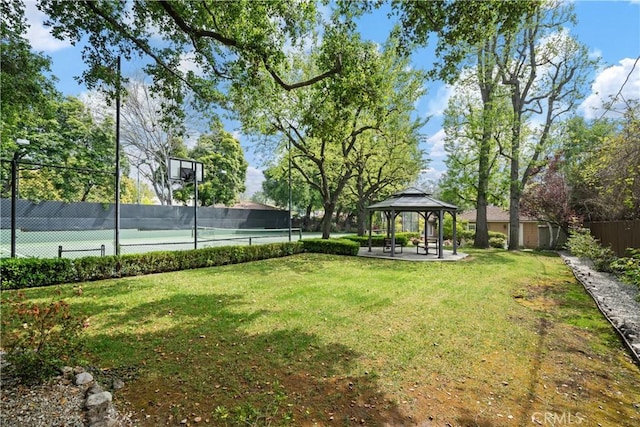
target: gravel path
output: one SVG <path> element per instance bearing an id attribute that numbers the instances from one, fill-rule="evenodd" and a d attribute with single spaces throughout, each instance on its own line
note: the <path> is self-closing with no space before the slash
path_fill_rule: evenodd
<path id="1" fill-rule="evenodd" d="M 629 349 L 634 355 L 636 362 L 640 363 L 640 303 L 638 299 L 640 292 L 638 287 L 620 282 L 611 274 L 595 271 L 591 262 L 577 258 L 566 253 L 561 253 L 563 260 L 573 271 L 576 278 L 592 296 L 602 312 L 620 334 Z"/>

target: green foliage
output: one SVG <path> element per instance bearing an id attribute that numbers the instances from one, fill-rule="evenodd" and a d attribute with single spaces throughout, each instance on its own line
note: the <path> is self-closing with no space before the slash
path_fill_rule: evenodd
<path id="1" fill-rule="evenodd" d="M 569 155 L 566 167 L 573 193 L 573 207 L 580 214 L 593 220 L 637 219 L 640 214 L 640 137 L 640 103 L 631 100 L 626 106 L 623 117 L 616 121 L 598 121 L 590 126 L 577 119 L 568 125 L 569 133 L 565 145 Z"/>
<path id="2" fill-rule="evenodd" d="M 621 278 L 624 282 L 636 285 L 636 286 L 640 287 L 640 249 L 627 248 L 627 256 L 616 259 L 611 263 L 611 268 L 616 275 Z"/>
<path id="3" fill-rule="evenodd" d="M 2 301 L 2 344 L 7 353 L 6 358 L 15 374 L 27 383 L 39 383 L 55 375 L 63 365 L 75 365 L 82 347 L 81 333 L 83 329 L 83 320 L 72 315 L 69 304 L 62 300 L 45 303 L 31 303 L 26 301 L 23 293 L 18 293 Z"/>
<path id="4" fill-rule="evenodd" d="M 596 270 L 610 272 L 611 270 L 611 264 L 615 258 L 613 251 L 609 248 L 602 247 L 597 239 L 591 235 L 589 230 L 585 228 L 579 228 L 572 230 L 567 241 L 567 247 L 572 254 L 582 259 L 590 259 L 594 264 Z"/>
<path id="5" fill-rule="evenodd" d="M 418 238 L 420 234 L 416 233 L 408 233 L 396 233 L 395 237 L 397 245 L 402 246 L 406 246 L 411 238 Z M 341 239 L 351 240 L 358 243 L 360 247 L 368 247 L 369 243 L 369 236 L 346 235 L 348 236 L 342 236 Z M 384 247 L 384 240 L 387 238 L 386 235 L 371 235 L 371 243 L 372 247 Z"/>
<path id="6" fill-rule="evenodd" d="M 188 152 L 188 157 L 203 163 L 204 171 L 204 182 L 198 185 L 198 198 L 202 206 L 211 206 L 218 202 L 227 205 L 231 205 L 238 200 L 240 194 L 245 191 L 245 181 L 248 164 L 246 160 L 240 143 L 229 133 L 220 128 L 214 128 L 213 133 L 200 136 L 194 148 Z M 193 197 L 193 184 L 187 184 L 183 189 L 174 191 L 174 199 L 186 202 Z"/>
<path id="7" fill-rule="evenodd" d="M 146 58 L 145 72 L 153 78 L 152 92 L 165 98 L 161 105 L 165 118 L 180 119 L 184 117 L 183 103 L 187 94 L 195 94 L 194 104 L 203 111 L 212 104 L 219 104 L 222 97 L 219 83 L 261 73 L 272 75 L 277 83 L 289 89 L 314 82 L 300 82 L 290 85 L 278 76 L 285 57 L 283 51 L 290 47 L 302 44 L 319 18 L 316 2 L 263 1 L 209 2 L 195 2 L 184 0 L 165 2 L 96 2 L 82 3 L 41 0 L 38 8 L 46 14 L 53 35 L 62 40 L 67 40 L 73 43 L 81 39 L 87 41 L 83 56 L 87 65 L 80 80 L 90 89 L 97 87 L 116 88 L 118 79 L 113 66 L 118 56 L 129 58 L 139 56 Z M 180 65 L 187 53 L 199 72 L 185 71 Z M 337 68 L 333 63 L 323 76 L 315 76 L 315 81 L 338 72 Z"/>
<path id="8" fill-rule="evenodd" d="M 229 246 L 213 247 L 183 251 L 162 251 L 119 256 L 91 257 L 68 259 L 9 258 L 0 260 L 1 290 L 53 285 L 65 283 L 108 279 L 109 278 L 139 275 L 240 263 L 270 258 L 286 256 L 302 252 L 304 246 L 298 242 L 287 242 L 261 245 L 243 246 Z"/>
<path id="9" fill-rule="evenodd" d="M 354 241 L 345 239 L 326 239 L 316 238 L 314 239 L 305 239 L 301 240 L 305 251 L 309 252 L 342 255 L 348 255 L 355 256 L 359 253 L 360 244 Z"/>
<path id="10" fill-rule="evenodd" d="M 451 240 L 453 239 L 453 217 L 448 214 L 444 216 L 443 227 L 443 233 L 444 239 Z M 462 221 L 456 220 L 456 236 L 459 242 L 467 227 L 468 221 Z"/>
<path id="11" fill-rule="evenodd" d="M 495 248 L 504 249 L 506 245 L 506 236 L 505 238 L 497 237 L 490 237 L 489 240 L 489 246 L 493 248 Z"/>
<path id="12" fill-rule="evenodd" d="M 13 289 L 19 289 L 42 286 L 47 286 L 74 281 L 75 274 L 73 265 L 71 259 L 62 259 L 58 258 L 52 259 L 26 258 L 4 258 L 0 260 L 0 275 L 1 279 L 0 286 L 2 290 Z"/>

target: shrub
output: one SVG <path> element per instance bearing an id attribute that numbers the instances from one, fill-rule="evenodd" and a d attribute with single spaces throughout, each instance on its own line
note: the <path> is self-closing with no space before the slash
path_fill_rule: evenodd
<path id="1" fill-rule="evenodd" d="M 506 241 L 507 239 L 507 235 L 504 233 L 492 231 L 488 231 L 488 236 L 491 240 L 491 238 L 495 238 L 502 239 Z M 474 234 L 475 236 L 475 233 Z"/>
<path id="2" fill-rule="evenodd" d="M 407 245 L 411 238 L 415 238 L 419 237 L 419 233 L 401 232 L 403 233 L 396 233 L 396 244 L 403 246 Z M 353 241 L 358 243 L 360 247 L 368 247 L 369 243 L 369 236 L 346 235 L 348 236 L 342 236 L 340 239 Z M 372 243 L 372 247 L 384 247 L 384 240 L 388 237 L 385 235 L 371 235 Z"/>
<path id="3" fill-rule="evenodd" d="M 504 249 L 506 245 L 506 240 L 505 238 L 497 237 L 490 237 L 489 240 L 489 246 L 493 248 L 495 248 Z"/>
<path id="4" fill-rule="evenodd" d="M 73 281 L 75 275 L 73 271 L 71 260 L 67 259 L 9 258 L 5 258 L 0 261 L 0 274 L 1 280 L 0 288 L 4 290 L 11 289 L 17 289 L 41 286 L 46 286 Z"/>
<path id="5" fill-rule="evenodd" d="M 183 251 L 162 251 L 119 256 L 89 257 L 74 259 L 39 259 L 35 258 L 21 259 L 0 259 L 1 289 L 5 290 L 39 286 L 44 286 L 81 281 L 101 280 L 116 277 L 131 276 L 238 263 L 290 255 L 302 252 L 304 246 L 299 241 L 249 246 L 231 246 L 213 247 Z"/>
<path id="6" fill-rule="evenodd" d="M 640 249 L 636 249 L 628 248 L 626 254 L 627 256 L 614 260 L 611 264 L 611 268 L 616 275 L 621 278 L 621 280 L 627 283 L 634 284 L 640 288 Z"/>
<path id="7" fill-rule="evenodd" d="M 583 228 L 579 228 L 572 231 L 567 241 L 567 247 L 573 255 L 583 259 L 590 259 L 593 263 L 596 270 L 600 271 L 611 272 L 611 264 L 615 258 L 613 251 L 609 248 L 605 248 L 601 246 L 596 238 L 591 235 L 588 229 Z"/>
<path id="8" fill-rule="evenodd" d="M 39 383 L 57 374 L 62 366 L 76 363 L 82 347 L 82 342 L 80 335 L 83 329 L 83 321 L 79 318 L 71 315 L 69 304 L 64 301 L 54 301 L 48 304 L 26 303 L 22 293 L 18 293 L 12 298 L 2 300 L 2 345 L 7 352 L 6 357 L 16 375 L 27 383 Z"/>
<path id="9" fill-rule="evenodd" d="M 330 254 L 343 255 L 350 255 L 355 256 L 358 254 L 360 246 L 357 242 L 346 239 L 327 239 L 316 238 L 312 239 L 305 239 L 301 240 L 305 251 L 309 252 Z"/>

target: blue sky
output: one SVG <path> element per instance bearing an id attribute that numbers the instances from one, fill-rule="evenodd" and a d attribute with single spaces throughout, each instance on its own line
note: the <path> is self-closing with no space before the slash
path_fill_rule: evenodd
<path id="1" fill-rule="evenodd" d="M 578 24 L 569 31 L 588 47 L 591 54 L 602 58 L 601 66 L 594 74 L 590 94 L 578 109 L 578 113 L 588 118 L 598 117 L 602 114 L 601 101 L 618 92 L 627 78 L 622 95 L 627 99 L 640 99 L 640 64 L 635 61 L 640 55 L 640 0 L 622 1 L 595 1 L 580 0 L 574 1 Z M 38 12 L 33 1 L 27 0 L 27 17 L 31 26 L 27 36 L 34 50 L 42 52 L 52 58 L 52 72 L 59 79 L 58 89 L 66 95 L 80 96 L 88 90 L 73 78 L 80 74 L 83 66 L 79 48 L 53 38 L 42 24 L 44 16 Z M 422 132 L 427 138 L 423 148 L 432 161 L 425 173 L 428 178 L 436 180 L 445 170 L 443 161 L 445 157 L 443 147 L 442 114 L 451 93 L 451 89 L 438 82 L 429 82 L 427 95 L 417 104 L 417 115 L 431 117 Z M 382 9 L 361 19 L 359 27 L 364 39 L 383 44 L 393 23 Z M 250 166 L 247 180 L 248 194 L 260 189 L 262 161 L 249 144 L 248 139 L 239 136 Z M 431 48 L 425 48 L 413 54 L 414 67 L 428 69 L 434 60 Z M 124 63 L 123 74 L 135 73 L 143 66 L 139 63 Z M 228 131 L 235 132 L 234 123 L 229 123 Z"/>

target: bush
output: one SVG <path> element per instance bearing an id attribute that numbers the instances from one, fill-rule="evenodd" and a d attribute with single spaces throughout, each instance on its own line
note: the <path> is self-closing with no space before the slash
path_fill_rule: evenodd
<path id="1" fill-rule="evenodd" d="M 507 237 L 508 236 L 504 233 L 492 231 L 488 231 L 488 236 L 490 239 L 492 238 L 503 239 L 506 243 Z"/>
<path id="2" fill-rule="evenodd" d="M 41 286 L 46 286 L 73 281 L 75 275 L 73 271 L 71 260 L 67 259 L 48 259 L 26 258 L 5 258 L 0 261 L 0 265 L 1 289 L 17 289 Z"/>
<path id="3" fill-rule="evenodd" d="M 65 283 L 100 280 L 117 277 L 131 276 L 238 263 L 290 255 L 302 252 L 304 246 L 299 242 L 288 242 L 261 245 L 212 247 L 185 251 L 163 251 L 119 256 L 89 257 L 74 259 L 42 259 L 32 258 L 18 259 L 0 259 L 0 289 L 5 290 L 39 286 L 46 286 Z"/>
<path id="4" fill-rule="evenodd" d="M 640 288 L 640 249 L 634 249 L 628 248 L 627 250 L 626 257 L 618 258 L 611 263 L 611 268 L 616 275 L 621 278 L 621 280 L 627 283 L 634 284 Z"/>
<path id="5" fill-rule="evenodd" d="M 83 320 L 70 314 L 70 305 L 62 300 L 38 304 L 25 302 L 23 293 L 17 293 L 14 298 L 7 298 L 2 301 L 2 347 L 7 351 L 6 358 L 15 374 L 27 383 L 39 383 L 57 374 L 62 366 L 75 364 L 78 360 L 78 356 L 82 347 L 82 342 L 80 335 L 83 329 Z"/>
<path id="6" fill-rule="evenodd" d="M 360 246 L 357 242 L 347 239 L 326 239 L 316 238 L 314 239 L 305 239 L 301 240 L 305 251 L 309 252 L 342 255 L 350 255 L 354 256 L 358 255 Z"/>
<path id="7" fill-rule="evenodd" d="M 597 271 L 611 272 L 611 263 L 615 260 L 615 255 L 611 249 L 602 247 L 596 238 L 591 235 L 588 229 L 580 228 L 572 231 L 567 241 L 567 247 L 572 254 L 582 259 L 590 259 L 593 263 Z"/>
<path id="8" fill-rule="evenodd" d="M 406 246 L 411 238 L 419 238 L 419 233 L 400 232 L 402 233 L 396 233 L 396 244 L 402 246 Z M 368 247 L 369 243 L 369 236 L 346 235 L 348 236 L 342 236 L 340 239 L 353 241 L 358 243 L 360 247 Z M 384 240 L 388 237 L 385 235 L 371 235 L 372 243 L 372 247 L 384 247 Z"/>
<path id="9" fill-rule="evenodd" d="M 489 240 L 489 246 L 493 248 L 505 249 L 506 245 L 506 240 L 505 238 L 497 237 L 490 237 Z"/>

